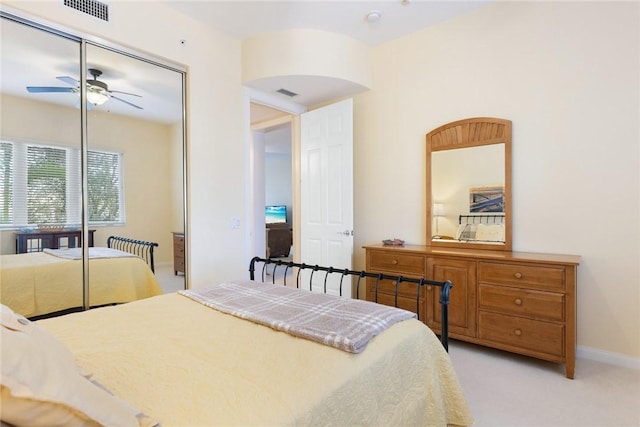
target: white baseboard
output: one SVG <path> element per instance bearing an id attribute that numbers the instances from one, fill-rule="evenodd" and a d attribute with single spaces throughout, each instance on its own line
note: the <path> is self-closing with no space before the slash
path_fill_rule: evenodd
<path id="1" fill-rule="evenodd" d="M 600 362 L 622 367 L 631 369 L 640 370 L 640 358 L 620 354 L 583 346 L 578 346 L 576 352 L 576 357 Z"/>

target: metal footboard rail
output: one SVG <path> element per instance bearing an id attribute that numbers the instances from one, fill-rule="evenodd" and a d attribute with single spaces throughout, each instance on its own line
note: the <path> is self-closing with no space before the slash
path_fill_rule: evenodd
<path id="1" fill-rule="evenodd" d="M 444 348 L 448 351 L 448 307 L 450 300 L 450 292 L 453 285 L 451 281 L 436 281 L 423 278 L 415 278 L 362 271 L 319 266 L 267 258 L 255 257 L 250 260 L 249 272 L 251 280 L 255 280 L 256 263 L 263 263 L 261 270 L 261 281 L 264 282 L 268 264 L 272 264 L 274 267 L 271 273 L 272 277 L 272 283 L 275 284 L 276 270 L 280 267 L 284 267 L 284 283 L 286 287 L 288 271 L 297 267 L 296 280 L 296 287 L 300 289 L 300 274 L 303 269 L 311 270 L 309 278 L 309 290 L 312 290 L 314 272 L 324 272 L 324 293 L 327 293 L 327 280 L 330 274 L 340 274 L 339 293 L 342 297 L 344 278 L 348 276 L 357 276 L 356 291 L 356 298 L 359 299 L 362 278 L 375 278 L 375 302 L 377 302 L 379 285 L 382 280 L 391 280 L 395 282 L 394 305 L 398 307 L 398 290 L 403 283 L 412 283 L 417 284 L 416 299 L 416 314 L 419 318 L 421 289 L 426 286 L 435 286 L 440 288 L 439 301 L 441 308 L 441 320 L 442 326 L 440 339 Z"/>
<path id="2" fill-rule="evenodd" d="M 118 236 L 110 236 L 107 240 L 107 247 L 127 252 L 140 257 L 150 266 L 151 271 L 155 273 L 154 264 L 154 248 L 159 246 L 158 243 L 132 239 Z"/>

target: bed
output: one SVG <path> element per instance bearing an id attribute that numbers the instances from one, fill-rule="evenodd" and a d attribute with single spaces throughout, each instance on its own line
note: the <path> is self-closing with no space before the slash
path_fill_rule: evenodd
<path id="1" fill-rule="evenodd" d="M 42 316 L 46 316 L 79 310 L 83 305 L 83 282 L 82 247 L 69 249 L 46 249 L 40 252 L 6 255 L 0 257 L 1 270 L 0 275 L 1 288 L 0 297 L 1 302 L 24 316 L 36 319 Z M 90 303 L 92 307 L 116 303 L 123 303 L 162 294 L 162 290 L 153 272 L 153 248 L 158 244 L 116 236 L 110 236 L 107 247 L 89 247 L 89 289 Z"/>
<path id="2" fill-rule="evenodd" d="M 500 212 L 499 214 L 471 214 L 458 216 L 458 227 L 455 239 L 459 241 L 504 244 L 505 240 L 505 228 L 504 224 L 505 214 Z"/>
<path id="3" fill-rule="evenodd" d="M 31 417 L 45 406 L 51 416 L 97 419 L 104 424 L 119 425 L 205 426 L 220 425 L 471 425 L 473 421 L 447 352 L 430 329 L 409 312 L 369 302 L 252 280 L 240 280 L 150 298 L 133 302 L 22 324 L 3 307 L 3 340 L 21 338 L 25 348 L 21 352 L 39 360 L 33 361 L 14 355 L 19 350 L 3 344 L 3 421 L 20 421 L 22 400 L 28 400 Z M 27 372 L 29 363 L 49 364 L 56 373 L 61 360 L 70 366 L 64 388 L 58 382 L 43 385 L 45 374 L 29 379 L 5 378 L 5 365 L 15 363 L 14 372 Z M 379 325 L 370 340 L 351 337 L 352 322 Z M 332 333 L 319 341 L 300 332 L 300 325 L 316 325 L 318 321 Z M 109 390 L 96 397 L 102 403 L 93 405 L 93 399 L 80 399 L 79 387 Z M 52 362 L 48 356 L 53 353 L 40 351 L 42 346 L 56 347 L 62 355 Z M 373 312 L 392 322 L 381 328 L 379 322 L 361 322 L 373 319 Z M 338 323 L 330 317 L 310 314 L 342 312 Z M 262 318 L 265 311 L 278 318 L 271 324 Z M 43 389 L 50 393 L 44 397 L 33 395 Z M 69 415 L 69 408 L 83 408 Z M 107 414 L 99 406 L 111 408 Z M 77 400 L 69 403 L 66 396 Z"/>

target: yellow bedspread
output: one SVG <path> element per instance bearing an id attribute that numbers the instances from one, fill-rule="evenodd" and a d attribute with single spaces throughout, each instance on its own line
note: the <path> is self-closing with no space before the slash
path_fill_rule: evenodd
<path id="1" fill-rule="evenodd" d="M 30 317 L 83 306 L 82 260 L 68 260 L 40 252 L 26 254 L 4 255 L 0 256 L 0 301 L 22 315 Z M 90 259 L 89 264 L 90 302 L 92 306 L 127 302 L 162 294 L 162 290 L 147 264 L 137 256 L 124 258 Z"/>
<path id="2" fill-rule="evenodd" d="M 373 339 L 363 353 L 354 354 L 286 334 L 212 309 L 178 294 L 174 293 L 125 304 L 39 321 L 40 325 L 54 334 L 70 348 L 82 368 L 117 395 L 160 422 L 162 426 L 267 425 L 335 425 L 419 426 L 470 425 L 473 421 L 449 358 L 434 334 L 422 323 L 414 319 L 400 322 Z"/>

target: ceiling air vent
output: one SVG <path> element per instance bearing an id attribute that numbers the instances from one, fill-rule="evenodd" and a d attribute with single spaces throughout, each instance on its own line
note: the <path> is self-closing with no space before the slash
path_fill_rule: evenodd
<path id="1" fill-rule="evenodd" d="M 294 97 L 298 95 L 298 94 L 287 90 L 283 88 L 279 89 L 275 92 L 288 96 L 289 97 Z"/>
<path id="2" fill-rule="evenodd" d="M 104 3 L 94 0 L 64 0 L 64 5 L 108 22 L 109 19 L 108 14 L 108 5 Z"/>

